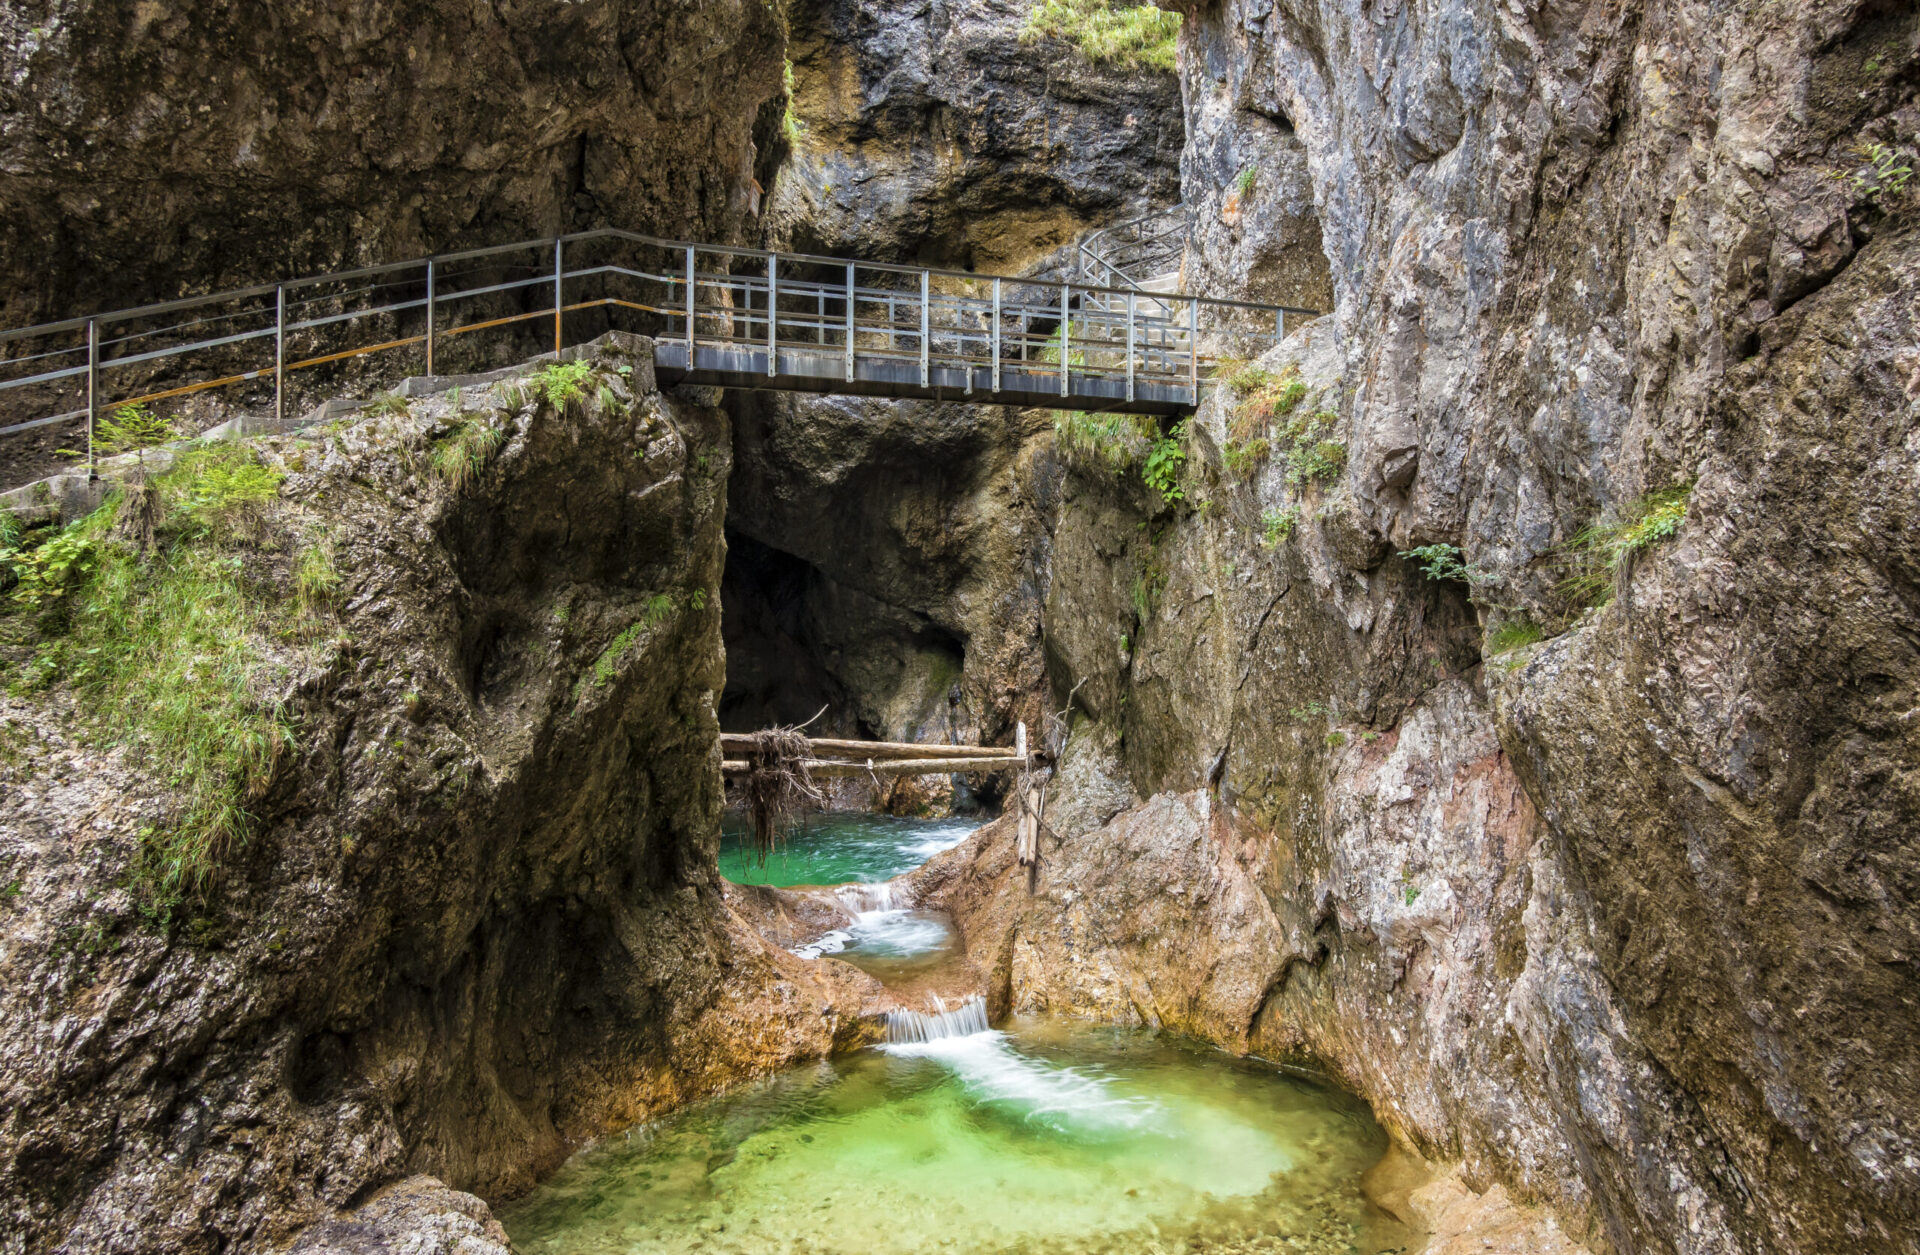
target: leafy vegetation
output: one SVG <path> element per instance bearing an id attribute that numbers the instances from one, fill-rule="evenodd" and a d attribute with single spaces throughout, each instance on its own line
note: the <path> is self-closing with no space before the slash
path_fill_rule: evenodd
<path id="1" fill-rule="evenodd" d="M 1286 478 L 1288 483 L 1298 488 L 1329 481 L 1335 478 L 1345 466 L 1346 452 L 1344 444 L 1338 441 L 1322 439 L 1302 448 L 1297 448 L 1290 454 Z"/>
<path id="2" fill-rule="evenodd" d="M 1895 199 L 1906 194 L 1913 174 L 1914 155 L 1879 143 L 1868 143 L 1849 150 L 1858 160 L 1853 169 L 1832 171 L 1834 177 L 1845 183 L 1857 198 L 1870 202 Z"/>
<path id="3" fill-rule="evenodd" d="M 283 711 L 258 696 L 256 681 L 263 638 L 298 629 L 298 614 L 275 591 L 257 535 L 262 503 L 277 492 L 280 477 L 241 445 L 225 444 L 186 452 L 151 484 L 151 493 L 119 493 L 93 514 L 26 547 L 11 546 L 3 557 L 19 578 L 7 608 L 10 626 L 33 653 L 14 681 L 15 689 L 41 687 L 60 677 L 71 685 L 92 739 L 126 746 L 133 758 L 165 776 L 182 801 L 168 822 L 143 829 L 134 869 L 135 886 L 148 912 L 165 921 L 182 900 L 209 885 L 224 857 L 250 837 L 249 804 L 261 795 L 293 731 Z M 130 535 L 126 515 L 144 504 L 154 510 L 151 538 Z"/>
<path id="4" fill-rule="evenodd" d="M 1111 62 L 1124 66 L 1142 66 L 1167 72 L 1174 72 L 1181 15 L 1149 5 L 1114 4 L 1107 0 L 1042 0 L 1031 10 L 1021 41 L 1030 43 L 1043 38 L 1058 38 L 1073 44 L 1087 60 L 1097 64 Z"/>
<path id="5" fill-rule="evenodd" d="M 1239 172 L 1234 181 L 1234 190 L 1242 200 L 1250 198 L 1255 189 L 1257 181 L 1257 170 L 1255 166 L 1249 164 Z"/>
<path id="6" fill-rule="evenodd" d="M 1054 411 L 1053 422 L 1057 447 L 1071 460 L 1086 464 L 1100 465 L 1115 473 L 1122 473 L 1145 458 L 1153 438 L 1153 429 L 1149 421 L 1137 415 L 1072 411 Z"/>
<path id="7" fill-rule="evenodd" d="M 663 622 L 674 612 L 674 600 L 670 594 L 660 593 L 650 597 L 641 616 L 615 636 L 595 661 L 589 673 L 592 686 L 603 687 L 615 677 L 624 658 L 647 631 Z"/>
<path id="8" fill-rule="evenodd" d="M 177 439 L 181 434 L 172 422 L 157 415 L 146 404 L 130 404 L 117 407 L 101 419 L 96 426 L 93 443 L 96 453 L 110 456 L 131 452 L 142 454 L 141 461 L 144 468 L 144 450 Z M 68 456 L 84 456 L 76 451 L 62 450 Z"/>
<path id="9" fill-rule="evenodd" d="M 1457 545 L 1436 543 L 1398 552 L 1398 556 L 1403 560 L 1416 563 L 1426 579 L 1438 582 L 1454 581 L 1469 582 L 1479 576 L 1479 570 L 1465 562 L 1462 550 Z"/>
<path id="10" fill-rule="evenodd" d="M 1273 550 L 1289 539 L 1300 517 L 1300 509 L 1297 504 L 1283 508 L 1271 507 L 1265 510 L 1261 517 L 1261 546 Z"/>
<path id="11" fill-rule="evenodd" d="M 534 395 L 556 409 L 563 409 L 584 395 L 592 370 L 591 363 L 583 359 L 551 363 L 537 371 L 528 382 Z"/>
<path id="12" fill-rule="evenodd" d="M 1569 571 L 1558 586 L 1560 592 L 1582 605 L 1593 607 L 1606 604 L 1613 595 L 1618 569 L 1630 556 L 1676 534 L 1686 517 L 1693 485 L 1689 483 L 1643 496 L 1624 507 L 1616 521 L 1588 526 L 1560 549 L 1560 556 Z"/>
<path id="13" fill-rule="evenodd" d="M 399 417 L 407 415 L 410 411 L 410 402 L 396 393 L 384 393 L 377 396 L 362 407 L 362 412 L 370 415 L 382 417 Z"/>
<path id="14" fill-rule="evenodd" d="M 1184 499 L 1185 493 L 1179 482 L 1180 476 L 1187 460 L 1186 440 L 1188 425 L 1183 421 L 1174 425 L 1167 434 L 1155 437 L 1149 447 L 1142 469 L 1142 477 L 1148 488 L 1159 494 L 1163 501 L 1169 505 Z"/>
<path id="15" fill-rule="evenodd" d="M 783 84 L 786 98 L 782 121 L 782 132 L 790 147 L 799 147 L 807 133 L 806 124 L 799 118 L 794 109 L 795 80 L 793 63 L 790 59 L 784 62 L 783 75 Z"/>

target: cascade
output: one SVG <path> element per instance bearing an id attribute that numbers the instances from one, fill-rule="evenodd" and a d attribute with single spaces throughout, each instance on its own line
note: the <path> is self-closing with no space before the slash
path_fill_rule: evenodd
<path id="1" fill-rule="evenodd" d="M 922 1012 L 906 1009 L 889 1010 L 886 1015 L 886 1038 L 889 1044 L 925 1043 L 943 1039 L 971 1036 L 989 1031 L 985 1000 L 976 994 L 967 998 L 950 1010 L 941 998 L 935 995 L 931 997 L 933 1012 Z"/>

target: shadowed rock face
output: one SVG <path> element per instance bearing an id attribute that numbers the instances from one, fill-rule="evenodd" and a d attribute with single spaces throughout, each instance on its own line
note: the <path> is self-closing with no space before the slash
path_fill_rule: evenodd
<path id="1" fill-rule="evenodd" d="M 153 769 L 81 745 L 61 692 L 4 702 L 10 730 L 0 842 L 13 885 L 0 964 L 0 1090 L 9 1096 L 0 1133 L 0 1200 L 12 1249 L 148 1252 L 256 1249 L 398 1177 L 422 1172 L 494 1198 L 521 1190 L 578 1144 L 722 1085 L 857 1041 L 866 981 L 842 966 L 808 966 L 760 942 L 724 907 L 714 866 L 720 799 L 715 710 L 723 675 L 718 600 L 727 460 L 725 416 L 651 389 L 651 344 L 639 340 L 598 361 L 608 393 L 564 412 L 484 389 L 418 403 L 405 417 L 366 418 L 316 442 L 275 437 L 260 448 L 289 477 L 261 529 L 260 579 L 286 579 L 285 555 L 314 534 L 330 536 L 344 580 L 340 605 L 312 635 L 261 643 L 259 681 L 299 730 L 297 745 L 254 804 L 258 835 L 228 856 L 220 888 L 168 934 L 143 921 L 124 882 L 144 827 L 168 822 L 174 796 Z M 420 469 L 461 408 L 496 422 L 506 440 L 470 486 L 457 490 Z M 431 1191 L 356 1221 L 405 1228 L 415 1211 L 461 1229 L 464 1201 Z"/>
<path id="2" fill-rule="evenodd" d="M 452 5 L 425 0 L 375 6 L 332 0 L 291 7 L 113 0 L 51 0 L 0 11 L 0 326 L 13 326 L 248 283 L 600 226 L 733 240 L 747 224 L 759 149 L 752 133 L 761 106 L 779 95 L 782 36 L 775 7 L 756 0 L 650 0 L 628 4 Z"/>

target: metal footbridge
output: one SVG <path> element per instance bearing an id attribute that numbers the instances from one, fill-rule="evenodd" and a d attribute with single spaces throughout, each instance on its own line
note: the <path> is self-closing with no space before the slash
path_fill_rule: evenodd
<path id="1" fill-rule="evenodd" d="M 1316 311 L 1180 294 L 1165 275 L 1139 280 L 1083 248 L 1068 278 L 1005 276 L 667 240 L 616 230 L 600 230 L 250 287 L 0 333 L 0 436 L 86 419 L 89 438 L 99 415 L 133 403 L 167 408 L 197 394 L 228 389 L 227 410 L 267 410 L 284 427 L 295 390 L 306 397 L 367 387 L 375 372 L 388 379 L 423 364 L 429 378 L 498 368 L 544 350 L 549 329 L 555 354 L 613 328 L 652 336 L 659 382 L 1165 415 L 1193 410 L 1212 367 L 1225 357 L 1249 357 L 1285 334 L 1288 316 L 1313 317 Z"/>

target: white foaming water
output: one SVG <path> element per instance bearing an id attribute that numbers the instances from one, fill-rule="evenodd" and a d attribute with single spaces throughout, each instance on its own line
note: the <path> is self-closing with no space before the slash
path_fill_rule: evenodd
<path id="1" fill-rule="evenodd" d="M 799 957 L 811 960 L 857 947 L 862 953 L 904 958 L 936 951 L 948 938 L 949 930 L 936 919 L 913 911 L 911 893 L 894 881 L 875 883 L 853 883 L 837 887 L 833 894 L 855 917 L 845 928 L 833 930 L 789 951 Z"/>
<path id="2" fill-rule="evenodd" d="M 954 818 L 926 828 L 920 836 L 902 847 L 906 851 L 916 856 L 923 862 L 958 845 L 980 827 L 980 819 L 976 818 Z"/>
<path id="3" fill-rule="evenodd" d="M 975 1101 L 1013 1109 L 1026 1119 L 1068 1133 L 1139 1131 L 1153 1123 L 1161 1111 L 1153 1100 L 1117 1094 L 1111 1078 L 1093 1071 L 1040 1061 L 1015 1050 L 1006 1034 L 988 1027 L 984 1000 L 975 995 L 950 1011 L 936 998 L 933 1014 L 899 1010 L 887 1013 L 888 1042 L 880 1048 L 893 1056 L 930 1059 L 950 1069 Z"/>
<path id="4" fill-rule="evenodd" d="M 876 883 L 851 883 L 842 885 L 835 889 L 835 896 L 845 907 L 857 915 L 866 912 L 895 910 L 911 905 L 911 896 L 893 880 Z"/>

